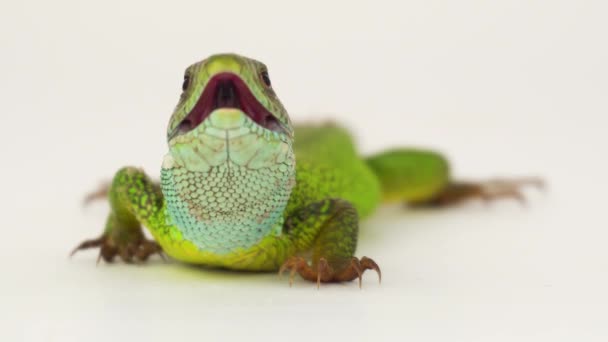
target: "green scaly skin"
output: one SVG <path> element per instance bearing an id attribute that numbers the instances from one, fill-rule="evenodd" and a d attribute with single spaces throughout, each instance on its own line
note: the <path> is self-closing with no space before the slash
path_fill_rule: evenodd
<path id="1" fill-rule="evenodd" d="M 266 66 L 257 61 L 233 54 L 222 54 L 212 56 L 187 68 L 183 94 L 170 120 L 168 132 L 169 151 L 163 162 L 160 186 L 149 179 L 142 170 L 126 167 L 117 172 L 109 190 L 111 209 L 104 233 L 100 238 L 84 242 L 77 249 L 100 246 L 100 256 L 110 262 L 116 254 L 126 261 L 143 260 L 160 249 L 173 258 L 184 262 L 237 270 L 258 271 L 275 271 L 283 267 L 314 281 L 347 281 L 358 278 L 365 269 L 380 270 L 370 258 L 354 258 L 357 241 L 359 219 L 369 216 L 381 201 L 431 202 L 451 190 L 447 161 L 438 153 L 408 149 L 394 150 L 366 158 L 359 156 L 349 132 L 334 124 L 292 126 L 287 113 L 272 89 L 265 81 Z M 243 82 L 257 101 L 274 117 L 274 121 L 265 128 L 255 122 L 242 110 L 235 108 L 217 108 L 196 128 L 187 120 L 213 77 L 223 73 L 235 75 Z M 149 229 L 157 243 L 146 241 L 141 230 L 142 225 Z"/>

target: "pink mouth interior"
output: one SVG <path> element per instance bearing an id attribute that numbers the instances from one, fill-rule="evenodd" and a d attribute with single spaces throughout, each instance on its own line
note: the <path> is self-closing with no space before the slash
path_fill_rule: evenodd
<path id="1" fill-rule="evenodd" d="M 221 108 L 236 108 L 243 112 L 257 124 L 269 130 L 284 132 L 279 122 L 264 106 L 260 104 L 240 77 L 233 73 L 225 72 L 216 75 L 210 79 L 198 101 L 192 110 L 181 122 L 172 136 L 184 134 L 194 129 L 199 125 L 215 110 Z"/>

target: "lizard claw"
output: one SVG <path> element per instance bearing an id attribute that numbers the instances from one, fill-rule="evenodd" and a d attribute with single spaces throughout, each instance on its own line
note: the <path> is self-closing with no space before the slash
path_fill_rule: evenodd
<path id="1" fill-rule="evenodd" d="M 376 262 L 370 258 L 364 256 L 361 260 L 360 264 L 363 270 L 369 269 L 373 270 L 377 273 L 379 282 L 381 285 L 382 278 L 382 274 L 380 269 Z"/>
<path id="2" fill-rule="evenodd" d="M 305 260 L 301 257 L 292 257 L 288 259 L 287 259 L 280 268 L 279 271 L 279 276 L 282 277 L 283 273 L 287 270 L 291 271 L 290 272 L 289 277 L 289 286 L 292 287 L 295 275 L 298 271 L 299 269 L 303 267 L 304 264 L 307 264 Z"/>
<path id="3" fill-rule="evenodd" d="M 523 178 L 519 179 L 495 179 L 479 184 L 480 189 L 479 192 L 479 196 L 486 202 L 500 198 L 510 198 L 515 200 L 524 205 L 526 204 L 526 199 L 522 192 L 522 188 L 526 186 L 531 186 L 541 190 L 545 190 L 545 184 L 543 180 L 538 178 Z"/>
<path id="4" fill-rule="evenodd" d="M 68 257 L 72 258 L 79 250 L 82 250 L 101 246 L 103 243 L 104 238 L 102 235 L 101 237 L 94 239 L 86 240 L 82 242 L 72 250 Z"/>

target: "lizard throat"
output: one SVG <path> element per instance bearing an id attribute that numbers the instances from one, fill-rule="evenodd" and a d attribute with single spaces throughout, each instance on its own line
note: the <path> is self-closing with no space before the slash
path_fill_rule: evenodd
<path id="1" fill-rule="evenodd" d="M 213 113 L 194 133 L 177 137 L 170 145 L 170 152 L 165 158 L 161 172 L 161 187 L 165 200 L 168 217 L 186 239 L 203 251 L 223 255 L 253 246 L 268 235 L 281 233 L 283 214 L 295 182 L 295 157 L 290 140 L 284 136 L 264 130 L 253 123 L 251 119 L 240 114 L 224 110 Z"/>
<path id="2" fill-rule="evenodd" d="M 172 224 L 176 226 L 186 240 L 190 241 L 202 251 L 222 255 L 228 254 L 239 249 L 248 249 L 270 234 L 280 235 L 282 230 L 283 212 L 289 199 L 293 182 L 291 174 L 280 168 L 265 168 L 254 170 L 229 162 L 221 166 L 212 168 L 205 172 L 193 172 L 183 168 L 162 169 L 161 184 L 166 202 L 166 207 Z"/>

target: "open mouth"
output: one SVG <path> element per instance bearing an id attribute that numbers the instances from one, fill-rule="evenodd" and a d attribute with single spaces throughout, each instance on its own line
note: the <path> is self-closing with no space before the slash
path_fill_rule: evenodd
<path id="1" fill-rule="evenodd" d="M 272 115 L 264 106 L 260 104 L 244 82 L 236 74 L 225 72 L 215 75 L 210 79 L 198 101 L 192 110 L 180 123 L 172 135 L 172 137 L 190 132 L 197 127 L 216 109 L 227 108 L 239 109 L 258 125 L 272 131 L 285 132 L 277 118 Z"/>

